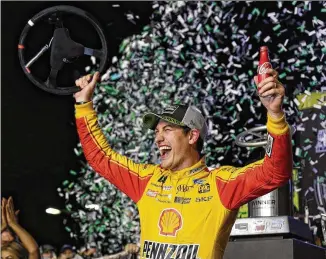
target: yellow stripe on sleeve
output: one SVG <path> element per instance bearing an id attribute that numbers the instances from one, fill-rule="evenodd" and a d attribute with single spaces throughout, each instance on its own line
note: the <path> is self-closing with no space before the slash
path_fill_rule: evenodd
<path id="1" fill-rule="evenodd" d="M 93 102 L 91 101 L 84 104 L 75 105 L 75 115 L 76 119 L 78 119 L 84 117 L 88 115 L 91 115 L 96 114 L 95 110 L 93 108 Z"/>
<path id="2" fill-rule="evenodd" d="M 268 132 L 269 132 L 276 135 L 282 135 L 286 133 L 289 129 L 288 123 L 287 123 L 285 119 L 285 115 L 283 113 L 283 116 L 277 119 L 274 118 L 267 114 L 268 119 L 267 122 L 267 128 Z"/>

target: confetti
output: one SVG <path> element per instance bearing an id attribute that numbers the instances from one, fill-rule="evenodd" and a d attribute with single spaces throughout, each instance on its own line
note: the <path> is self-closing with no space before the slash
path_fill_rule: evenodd
<path id="1" fill-rule="evenodd" d="M 279 79 L 286 89 L 287 94 L 283 107 L 288 121 L 300 134 L 310 130 L 316 135 L 325 116 L 322 103 L 316 103 L 312 105 L 313 112 L 307 114 L 300 109 L 309 102 L 316 92 L 325 91 L 325 57 L 326 49 L 325 40 L 326 30 L 323 16 L 325 9 L 322 2 L 271 2 L 267 5 L 262 2 L 212 2 L 161 1 L 152 3 L 153 13 L 148 24 L 140 33 L 124 39 L 119 46 L 119 56 L 113 57 L 111 66 L 102 77 L 102 81 L 96 89 L 94 101 L 95 108 L 98 112 L 98 119 L 111 146 L 118 152 L 138 162 L 158 163 L 158 152 L 153 143 L 153 133 L 142 128 L 142 115 L 148 111 L 159 111 L 168 105 L 174 103 L 182 103 L 194 105 L 201 109 L 207 117 L 210 135 L 204 147 L 209 168 L 224 165 L 244 166 L 255 149 L 237 147 L 234 141 L 235 137 L 245 129 L 266 124 L 266 110 L 259 100 L 253 78 L 256 73 L 260 46 L 265 45 L 269 47 L 273 66 L 279 73 Z M 133 202 L 112 185 L 92 171 L 89 165 L 85 164 L 80 172 L 70 173 L 74 180 L 65 180 L 59 192 L 60 197 L 67 191 L 66 204 L 73 204 L 71 211 L 78 211 L 77 207 L 81 209 L 82 213 L 75 212 L 71 215 L 83 231 L 77 233 L 73 229 L 69 231 L 81 239 L 94 241 L 104 254 L 111 254 L 122 250 L 124 238 L 134 243 L 139 241 L 139 218 L 137 209 Z M 316 145 L 311 141 L 301 145 L 297 140 L 293 140 L 294 149 L 294 162 L 300 169 L 305 164 L 314 175 L 324 174 L 324 170 L 318 170 L 324 155 L 311 157 Z M 324 184 L 324 178 L 319 182 L 305 188 L 296 188 L 300 195 L 309 196 Z M 129 11 L 124 17 L 135 24 L 138 18 Z M 77 156 L 82 156 L 82 151 L 80 145 L 73 150 Z M 298 178 L 301 182 L 307 176 L 300 172 Z M 98 210 L 90 209 L 92 204 L 100 206 Z M 309 219 L 313 225 L 314 215 Z M 319 202 L 316 206 L 324 207 Z"/>

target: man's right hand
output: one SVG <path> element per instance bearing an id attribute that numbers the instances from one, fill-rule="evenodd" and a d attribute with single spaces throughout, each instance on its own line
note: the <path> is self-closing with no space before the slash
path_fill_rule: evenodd
<path id="1" fill-rule="evenodd" d="M 97 72 L 93 75 L 89 74 L 80 78 L 75 81 L 76 85 L 76 86 L 81 88 L 81 91 L 78 92 L 74 94 L 75 101 L 78 102 L 88 102 L 92 100 L 92 96 L 97 82 L 100 78 L 100 76 L 99 72 Z"/>

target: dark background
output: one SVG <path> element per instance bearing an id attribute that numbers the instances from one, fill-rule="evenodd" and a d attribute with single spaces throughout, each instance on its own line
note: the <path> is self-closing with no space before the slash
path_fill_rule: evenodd
<path id="1" fill-rule="evenodd" d="M 45 214 L 45 208 L 50 207 L 64 208 L 64 198 L 60 198 L 57 193 L 57 189 L 65 179 L 69 178 L 69 170 L 77 170 L 81 166 L 76 157 L 73 150 L 78 142 L 74 120 L 73 97 L 53 95 L 42 90 L 33 85 L 25 75 L 19 63 L 17 47 L 20 35 L 28 20 L 43 9 L 53 6 L 63 4 L 78 7 L 90 13 L 98 19 L 102 26 L 108 41 L 109 61 L 118 53 L 119 45 L 123 39 L 141 31 L 142 27 L 148 23 L 151 12 L 151 2 L 7 2 L 1 1 L 1 27 L 2 31 L 1 48 L 2 79 L 1 84 L 2 91 L 1 98 L 2 109 L 1 124 L 2 137 L 1 146 L 2 159 L 1 170 L 1 197 L 7 197 L 12 196 L 17 209 L 21 210 L 19 218 L 21 224 L 35 237 L 39 244 L 49 243 L 59 247 L 65 243 L 74 243 L 64 228 L 62 216 L 56 216 Z M 36 24 L 32 36 L 28 38 L 28 45 L 34 53 L 41 49 L 49 40 L 43 41 L 44 36 L 52 33 L 51 26 L 42 26 L 37 29 Z M 75 26 L 71 29 L 74 34 L 91 41 L 87 36 L 84 26 Z M 127 20 L 125 14 L 129 11 L 135 15 L 139 15 L 140 19 L 136 21 L 136 25 Z M 49 65 L 49 60 L 45 54 L 35 65 Z M 121 7 L 113 8 L 113 4 L 119 4 Z"/>
<path id="2" fill-rule="evenodd" d="M 42 10 L 49 7 L 62 4 L 75 6 L 87 11 L 97 18 L 101 24 L 108 41 L 109 61 L 118 54 L 119 44 L 127 37 L 140 32 L 143 27 L 149 23 L 149 17 L 152 12 L 151 2 L 27 2 L 5 2 L 1 1 L 1 22 L 2 36 L 1 40 L 2 70 L 1 93 L 2 114 L 1 129 L 2 133 L 1 196 L 6 197 L 13 196 L 16 207 L 21 210 L 19 219 L 22 225 L 35 237 L 39 244 L 49 243 L 59 247 L 65 243 L 74 243 L 64 228 L 62 216 L 54 216 L 44 213 L 47 207 L 65 208 L 64 198 L 60 198 L 57 192 L 57 188 L 62 186 L 62 182 L 70 176 L 68 171 L 73 170 L 77 171 L 81 165 L 73 151 L 78 142 L 74 120 L 73 96 L 59 96 L 50 94 L 38 88 L 29 81 L 19 64 L 17 46 L 21 32 L 29 19 Z M 51 39 L 51 26 L 36 24 L 27 42 L 29 54 L 34 55 Z M 86 46 L 91 47 L 97 40 L 84 24 L 69 19 L 69 24 L 64 24 L 69 27 L 73 39 L 81 39 L 80 43 L 86 42 Z M 45 53 L 32 67 L 32 72 L 42 72 L 49 64 L 49 54 Z M 135 15 L 139 15 L 136 25 L 127 20 L 125 14 L 129 11 Z M 309 178 L 303 188 L 310 187 L 314 175 Z M 120 4 L 119 8 L 112 8 L 113 4 Z M 257 155 L 253 153 L 252 158 L 256 161 Z M 302 170 L 312 171 L 303 166 Z M 266 5 L 267 4 L 261 2 L 256 5 Z M 46 73 L 41 73 L 43 77 L 47 77 Z M 324 166 L 321 161 L 317 166 Z M 311 132 L 306 132 L 310 136 Z M 303 201 L 300 205 L 304 205 Z"/>

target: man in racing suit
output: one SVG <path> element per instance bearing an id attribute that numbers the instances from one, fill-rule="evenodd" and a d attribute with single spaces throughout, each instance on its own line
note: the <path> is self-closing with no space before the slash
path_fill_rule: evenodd
<path id="1" fill-rule="evenodd" d="M 242 205 L 283 185 L 290 179 L 292 170 L 292 152 L 289 128 L 282 111 L 282 106 L 284 95 L 284 89 L 282 85 L 277 79 L 277 72 L 271 69 L 267 72 L 273 75 L 259 83 L 255 79 L 261 101 L 268 111 L 267 127 L 269 144 L 264 159 L 253 163 L 241 168 L 226 166 L 209 170 L 205 163 L 205 158 L 200 156 L 197 145 L 199 139 L 204 140 L 206 135 L 206 126 L 205 119 L 196 108 L 179 105 L 166 109 L 162 114 L 149 113 L 144 116 L 144 123 L 146 127 L 155 129 L 155 141 L 160 151 L 161 165 L 143 164 L 138 164 L 112 150 L 109 145 L 98 124 L 96 113 L 93 108 L 91 99 L 99 74 L 97 73 L 92 77 L 88 75 L 78 79 L 75 84 L 83 89 L 74 95 L 76 102 L 76 120 L 78 132 L 86 158 L 93 169 L 127 195 L 137 204 L 140 216 L 141 232 L 141 241 L 140 258 L 147 259 L 165 259 L 169 258 L 180 259 L 222 259 L 228 240 L 230 232 L 236 218 L 238 208 Z"/>

